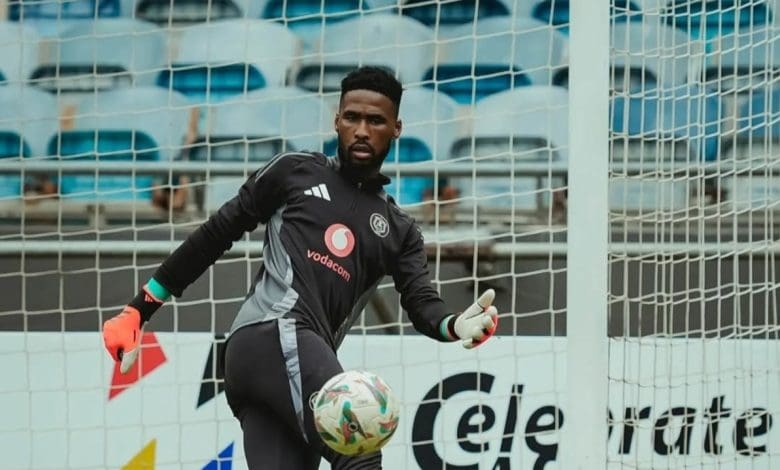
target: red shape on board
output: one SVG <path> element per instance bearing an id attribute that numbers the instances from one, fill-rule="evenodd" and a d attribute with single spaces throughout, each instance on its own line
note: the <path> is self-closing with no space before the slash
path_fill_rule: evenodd
<path id="1" fill-rule="evenodd" d="M 115 361 L 109 394 L 109 401 L 113 398 L 136 383 L 142 378 L 146 376 L 166 362 L 166 357 L 153 332 L 144 332 L 141 341 L 141 350 L 136 361 L 130 370 L 123 375 L 119 370 L 120 363 Z"/>

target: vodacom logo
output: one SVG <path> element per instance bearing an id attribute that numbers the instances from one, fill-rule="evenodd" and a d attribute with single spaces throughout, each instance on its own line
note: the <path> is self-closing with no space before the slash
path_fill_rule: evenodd
<path id="1" fill-rule="evenodd" d="M 354 235 L 350 229 L 344 225 L 336 223 L 328 227 L 325 233 L 324 238 L 325 243 L 330 252 L 334 255 L 342 258 L 348 256 L 353 250 L 355 243 L 355 239 Z"/>

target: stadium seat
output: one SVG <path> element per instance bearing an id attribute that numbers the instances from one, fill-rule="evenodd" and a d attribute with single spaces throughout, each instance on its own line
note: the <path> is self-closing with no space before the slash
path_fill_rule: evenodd
<path id="1" fill-rule="evenodd" d="M 706 40 L 734 33 L 744 33 L 754 28 L 764 28 L 772 23 L 772 13 L 768 4 L 760 0 L 743 1 L 739 0 L 675 0 L 667 4 L 663 12 L 666 23 L 682 30 L 694 38 Z"/>
<path id="2" fill-rule="evenodd" d="M 39 66 L 32 75 L 35 85 L 50 92 L 94 92 L 134 86 L 150 86 L 155 84 L 156 76 L 165 64 L 166 58 L 166 38 L 163 30 L 148 22 L 125 18 L 101 19 L 76 25 L 63 32 L 58 39 L 57 52 L 52 62 Z"/>
<path id="3" fill-rule="evenodd" d="M 401 1 L 399 7 L 402 14 L 412 18 L 432 28 L 456 26 L 472 23 L 476 20 L 482 20 L 497 16 L 510 16 L 512 9 L 513 0 L 466 0 L 442 2 L 432 2 L 428 0 L 410 0 L 408 1 Z"/>
<path id="4" fill-rule="evenodd" d="M 383 67 L 394 73 L 405 84 L 419 82 L 422 78 L 422 74 L 432 65 L 435 54 L 433 31 L 417 21 L 404 16 L 377 13 L 343 21 L 330 25 L 326 25 L 323 36 L 315 45 L 315 52 L 311 57 L 304 60 L 294 82 L 300 87 L 311 91 L 332 92 L 340 90 L 340 81 L 346 73 L 361 65 L 371 65 Z"/>
<path id="5" fill-rule="evenodd" d="M 262 18 L 282 24 L 291 30 L 303 40 L 305 45 L 311 47 L 320 36 L 324 25 L 355 17 L 367 11 L 367 4 L 361 0 L 329 0 L 325 2 L 321 0 L 268 0 L 262 10 Z"/>
<path id="6" fill-rule="evenodd" d="M 711 49 L 705 57 L 703 79 L 707 89 L 719 95 L 726 114 L 732 120 L 737 118 L 740 108 L 750 101 L 754 93 L 763 93 L 776 82 L 780 66 L 780 29 L 771 26 L 766 28 L 758 28 L 742 33 L 731 33 L 710 41 Z M 730 126 L 728 130 L 733 131 L 735 126 Z"/>
<path id="7" fill-rule="evenodd" d="M 516 14 L 531 17 L 552 26 L 568 35 L 570 19 L 570 0 L 519 0 L 516 12 Z M 618 23 L 630 21 L 639 21 L 643 17 L 641 5 L 637 1 L 625 0 L 611 0 L 611 13 L 614 23 Z"/>
<path id="8" fill-rule="evenodd" d="M 773 80 L 780 66 L 780 30 L 770 26 L 765 28 L 757 28 L 741 33 L 736 32 L 724 35 L 716 41 L 711 41 L 711 48 L 706 57 L 704 79 L 708 87 L 721 93 L 744 93 L 754 89 L 763 87 Z"/>
<path id="9" fill-rule="evenodd" d="M 468 203 L 485 208 L 536 211 L 549 206 L 554 193 L 563 187 L 562 177 L 515 176 L 511 178 L 480 176 L 480 164 L 505 164 L 508 176 L 513 173 L 513 163 L 537 162 L 546 163 L 568 160 L 568 92 L 565 88 L 550 86 L 528 86 L 494 94 L 478 102 L 474 108 L 471 129 L 462 133 L 453 145 L 452 156 L 455 160 L 474 162 L 476 177 L 457 178 L 454 183 Z"/>
<path id="10" fill-rule="evenodd" d="M 424 88 L 417 87 L 404 90 L 399 113 L 403 126 L 400 138 L 393 143 L 385 161 L 389 163 L 411 163 L 434 160 L 442 161 L 449 158 L 449 153 L 456 137 L 459 123 L 457 119 L 458 104 L 445 94 Z M 432 197 L 435 185 L 433 177 L 421 176 L 404 176 L 388 174 L 392 182 L 384 189 L 400 204 L 412 204 L 422 202 L 429 193 Z M 443 178 L 440 183 L 444 183 Z"/>
<path id="11" fill-rule="evenodd" d="M 19 84 L 25 83 L 37 65 L 39 54 L 39 37 L 33 28 L 21 24 L 0 21 L 0 66 L 0 84 L 14 83 Z"/>
<path id="12" fill-rule="evenodd" d="M 190 152 L 190 160 L 212 162 L 231 161 L 264 163 L 281 151 L 321 151 L 323 138 L 333 134 L 333 120 L 335 111 L 331 108 L 316 94 L 298 88 L 287 87 L 260 89 L 224 102 L 212 104 L 205 108 L 207 114 L 205 128 Z M 205 195 L 205 207 L 210 210 L 217 209 L 221 204 L 234 195 L 243 178 L 223 177 L 210 177 Z"/>
<path id="13" fill-rule="evenodd" d="M 225 102 L 210 105 L 206 109 L 208 114 L 206 129 L 200 139 L 201 144 L 191 154 L 192 160 L 211 161 L 247 161 L 260 162 L 267 161 L 277 153 L 283 151 L 312 150 L 320 152 L 324 135 L 332 135 L 334 111 L 316 94 L 298 88 L 286 87 L 282 88 L 267 88 L 248 93 Z"/>
<path id="14" fill-rule="evenodd" d="M 188 26 L 181 34 L 179 50 L 172 61 L 171 68 L 162 71 L 157 78 L 157 84 L 162 87 L 177 90 L 192 100 L 198 102 L 220 101 L 231 96 L 266 87 L 285 86 L 289 72 L 295 65 L 300 53 L 300 40 L 290 31 L 283 26 L 258 19 L 250 20 L 226 20 Z"/>
<path id="15" fill-rule="evenodd" d="M 174 1 L 168 0 L 124 0 L 136 2 L 135 17 L 163 26 L 168 25 L 181 25 L 210 22 L 232 19 L 247 18 L 259 18 L 262 2 L 258 0 L 178 0 Z"/>
<path id="16" fill-rule="evenodd" d="M 473 25 L 466 25 L 448 30 L 443 38 L 437 63 L 427 70 L 424 78 L 427 86 L 444 92 L 461 104 L 468 104 L 478 101 L 486 96 L 516 87 L 532 85 L 551 85 L 555 74 L 565 69 L 566 61 L 567 38 L 547 25 L 529 18 L 496 17 L 480 21 Z"/>
<path id="17" fill-rule="evenodd" d="M 17 85 L 0 86 L 0 159 L 23 158 L 34 158 L 47 156 L 46 143 L 56 132 L 58 127 L 58 110 L 56 97 L 31 87 L 25 87 Z M 17 198 L 22 195 L 22 175 L 14 175 L 2 174 L 0 178 L 0 200 L 11 198 Z"/>
<path id="18" fill-rule="evenodd" d="M 725 161 L 750 162 L 750 166 L 756 168 L 766 167 L 767 171 L 751 174 L 744 171 L 723 180 L 723 185 L 726 190 L 728 199 L 739 209 L 749 208 L 758 209 L 771 205 L 773 210 L 778 210 L 777 203 L 780 199 L 780 182 L 776 176 L 772 176 L 770 172 L 778 167 L 780 160 L 780 88 L 756 90 L 748 100 L 740 106 L 737 122 L 737 130 L 733 139 L 729 139 L 723 158 Z"/>
<path id="19" fill-rule="evenodd" d="M 647 18 L 643 21 L 613 24 L 611 32 L 612 89 L 618 92 L 636 93 L 656 87 L 673 88 L 695 80 L 701 72 L 702 65 L 700 59 L 703 54 L 702 45 L 697 41 L 693 41 L 684 32 L 666 25 L 654 19 Z"/>
<path id="20" fill-rule="evenodd" d="M 672 165 L 676 162 L 691 163 L 715 160 L 719 158 L 723 118 L 718 97 L 697 86 L 683 86 L 673 90 L 658 89 L 636 97 L 614 96 L 611 105 L 611 160 L 613 164 L 642 163 L 652 166 Z M 694 176 L 673 178 L 667 173 L 654 177 L 645 173 L 642 179 L 616 173 L 610 184 L 610 206 L 616 210 L 678 210 L 689 206 L 692 191 L 697 189 Z"/>
<path id="21" fill-rule="evenodd" d="M 42 37 L 57 37 L 65 30 L 76 25 L 90 22 L 96 19 L 127 17 L 133 17 L 133 7 L 136 0 L 83 0 L 51 1 L 29 0 L 10 0 L 8 4 L 8 18 L 13 21 L 21 22 L 34 28 Z"/>
<path id="22" fill-rule="evenodd" d="M 88 95 L 81 100 L 71 129 L 63 130 L 48 142 L 49 155 L 57 155 L 64 165 L 73 160 L 92 160 L 98 164 L 105 161 L 170 161 L 176 157 L 184 143 L 190 111 L 186 99 L 174 91 L 165 90 L 157 87 L 147 87 L 115 90 Z M 60 191 L 63 198 L 95 200 L 138 200 L 149 199 L 154 180 L 152 176 L 99 175 L 91 174 L 62 176 Z"/>

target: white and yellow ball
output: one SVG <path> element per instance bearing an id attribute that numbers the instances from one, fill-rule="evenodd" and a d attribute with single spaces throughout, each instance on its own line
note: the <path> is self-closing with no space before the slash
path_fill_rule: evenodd
<path id="1" fill-rule="evenodd" d="M 386 445 L 396 430 L 398 425 L 400 410 L 398 399 L 387 384 L 377 375 L 369 372 L 352 370 L 341 373 L 328 380 L 314 397 L 312 403 L 315 426 L 324 443 L 337 452 L 346 455 L 359 455 L 376 452 Z"/>

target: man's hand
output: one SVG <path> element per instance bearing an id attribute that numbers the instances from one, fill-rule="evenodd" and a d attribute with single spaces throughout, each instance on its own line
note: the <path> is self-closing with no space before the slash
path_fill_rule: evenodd
<path id="1" fill-rule="evenodd" d="M 497 309 L 492 305 L 495 295 L 494 289 L 488 289 L 479 297 L 477 301 L 470 306 L 460 314 L 455 317 L 453 329 L 458 338 L 462 340 L 462 344 L 464 348 L 469 349 L 473 348 L 485 342 L 495 333 L 498 322 L 498 316 Z"/>
<path id="2" fill-rule="evenodd" d="M 141 348 L 139 348 L 142 335 L 141 322 L 141 315 L 137 308 L 127 305 L 120 314 L 106 321 L 103 326 L 103 337 L 105 346 L 112 358 L 117 361 L 121 361 L 120 370 L 123 374 L 127 372 L 133 364 Z"/>

